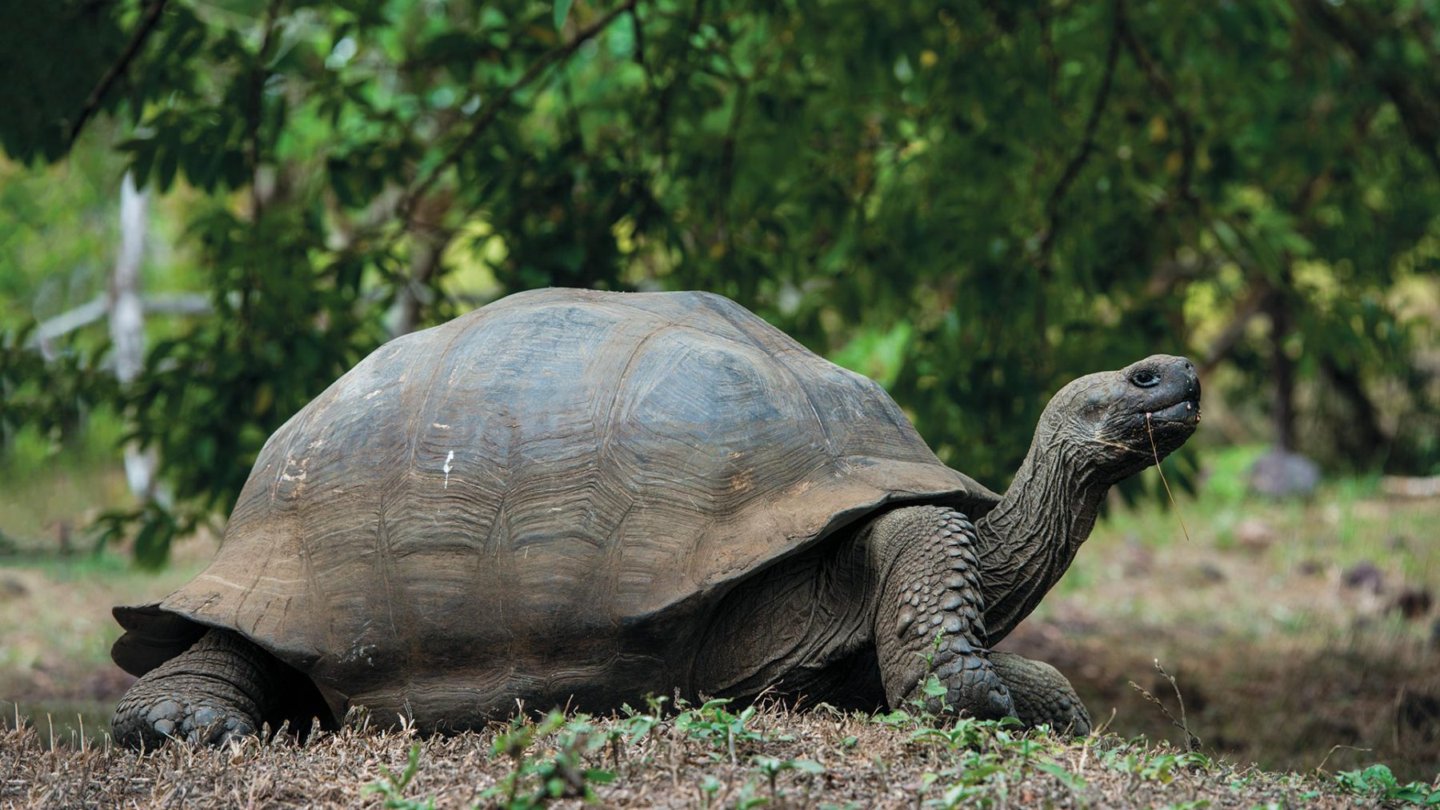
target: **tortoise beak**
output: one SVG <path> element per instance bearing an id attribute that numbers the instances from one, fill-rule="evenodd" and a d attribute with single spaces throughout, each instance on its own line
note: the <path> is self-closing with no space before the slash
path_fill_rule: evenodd
<path id="1" fill-rule="evenodd" d="M 1121 372 L 1136 396 L 1134 415 L 1143 419 L 1142 429 L 1148 434 L 1146 444 L 1154 440 L 1160 453 L 1167 453 L 1179 447 L 1197 428 L 1201 415 L 1201 385 L 1193 363 L 1188 358 L 1166 355 L 1155 355 L 1132 365 Z"/>
<path id="2" fill-rule="evenodd" d="M 1143 368 L 1149 376 L 1140 378 L 1138 373 L 1129 375 L 1132 382 L 1138 378 L 1151 383 L 1147 419 L 1153 422 L 1165 422 L 1176 423 L 1193 427 L 1199 423 L 1200 415 L 1201 385 L 1194 365 L 1188 358 L 1166 355 L 1155 355 L 1133 366 Z"/>
<path id="3" fill-rule="evenodd" d="M 1198 400 L 1186 399 L 1157 411 L 1147 412 L 1147 418 L 1153 423 L 1176 423 L 1193 427 L 1199 424 L 1201 412 Z"/>

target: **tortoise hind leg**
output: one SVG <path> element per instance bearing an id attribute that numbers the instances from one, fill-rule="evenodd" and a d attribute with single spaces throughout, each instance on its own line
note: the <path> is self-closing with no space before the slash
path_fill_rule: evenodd
<path id="1" fill-rule="evenodd" d="M 1048 725 L 1057 732 L 1086 736 L 1093 727 L 1087 710 L 1064 675 L 1047 663 L 1004 652 L 991 652 L 989 658 L 992 667 L 1008 687 L 1014 702 L 1017 717 L 1027 726 Z"/>
<path id="2" fill-rule="evenodd" d="M 186 650 L 142 676 L 121 699 L 111 724 L 117 743 L 135 749 L 157 747 L 172 738 L 192 743 L 221 744 L 231 739 L 259 733 L 264 723 L 299 717 L 296 686 L 306 686 L 318 698 L 314 685 L 253 643 L 232 632 L 213 628 Z M 324 720 L 329 712 L 323 708 L 309 707 Z"/>

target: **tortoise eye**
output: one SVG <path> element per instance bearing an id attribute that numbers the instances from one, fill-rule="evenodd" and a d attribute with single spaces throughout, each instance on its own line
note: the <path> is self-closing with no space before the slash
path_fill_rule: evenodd
<path id="1" fill-rule="evenodd" d="M 1130 377 L 1131 382 L 1135 385 L 1142 388 L 1149 388 L 1158 385 L 1161 381 L 1159 375 L 1152 371 L 1147 369 L 1142 369 L 1133 373 Z"/>

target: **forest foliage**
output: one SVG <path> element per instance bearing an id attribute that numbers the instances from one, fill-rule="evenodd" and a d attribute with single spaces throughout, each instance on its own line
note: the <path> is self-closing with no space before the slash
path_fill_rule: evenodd
<path id="1" fill-rule="evenodd" d="M 1148 0 L 921 3 L 842 0 L 511 0 L 489 4 L 427 0 L 61 0 L 0 10 L 0 71 L 26 79 L 0 85 L 0 331 L 0 426 L 63 438 L 93 407 L 117 408 L 135 439 L 159 452 L 168 496 L 108 522 L 111 533 L 138 530 L 138 555 L 161 561 L 172 537 L 228 509 L 268 433 L 380 342 L 522 289 L 551 285 L 620 289 L 704 288 L 733 297 L 813 348 L 886 384 L 942 458 L 997 487 L 1017 467 L 1046 394 L 1079 372 L 1120 366 L 1152 352 L 1188 353 L 1238 400 L 1278 414 L 1274 438 L 1338 465 L 1440 473 L 1440 299 L 1440 5 L 1296 0 L 1187 4 Z M 104 330 L 80 330 L 37 347 L 35 324 L 103 289 L 111 248 L 85 224 L 127 172 L 175 205 L 174 245 L 146 271 L 206 293 L 208 315 L 153 322 L 145 373 L 123 386 L 107 376 Z M 100 267 L 58 294 L 52 275 Z"/>

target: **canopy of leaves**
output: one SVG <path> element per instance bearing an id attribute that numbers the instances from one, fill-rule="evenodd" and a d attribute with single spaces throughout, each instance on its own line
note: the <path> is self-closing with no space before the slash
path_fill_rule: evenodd
<path id="1" fill-rule="evenodd" d="M 943 459 L 997 486 L 1017 467 L 1046 394 L 1077 373 L 1122 365 L 1152 352 L 1188 353 L 1258 391 L 1280 357 L 1316 385 L 1318 405 L 1375 430 L 1357 460 L 1428 471 L 1440 464 L 1434 348 L 1436 307 L 1410 295 L 1434 282 L 1440 238 L 1440 5 L 1422 2 L 1332 4 L 1321 0 L 1180 4 L 1158 0 L 988 3 L 680 0 L 445 2 L 438 0 L 116 0 L 68 0 L 9 9 L 0 23 L 0 64 L 15 81 L 0 89 L 0 147 L 19 163 L 61 160 L 76 144 L 114 151 L 154 191 L 188 188 L 186 245 L 203 271 L 213 313 L 153 345 L 146 374 L 132 386 L 55 386 L 66 397 L 122 398 L 136 438 L 159 449 L 177 500 L 174 509 L 147 510 L 156 556 L 171 534 L 229 506 L 267 434 L 360 357 L 392 334 L 437 322 L 511 291 L 547 285 L 626 289 L 702 288 L 730 295 L 813 347 L 885 382 Z M 33 372 L 18 361 L 0 365 L 0 385 L 19 387 Z M 1374 390 L 1398 396 L 1400 420 L 1375 410 Z"/>

